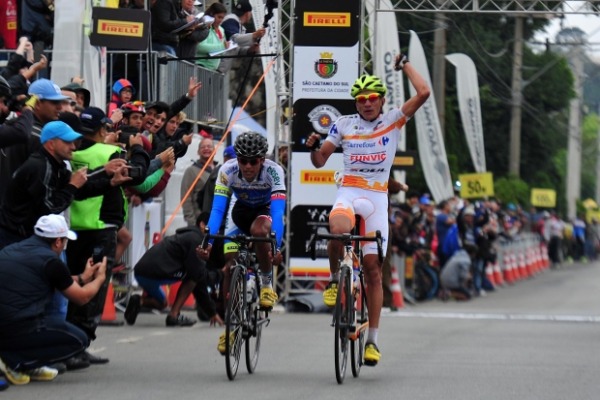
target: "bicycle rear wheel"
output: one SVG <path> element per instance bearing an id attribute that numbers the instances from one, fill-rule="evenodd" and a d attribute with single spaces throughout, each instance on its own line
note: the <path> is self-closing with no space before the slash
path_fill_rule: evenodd
<path id="1" fill-rule="evenodd" d="M 255 301 L 249 308 L 249 319 L 248 332 L 245 344 L 246 362 L 247 371 L 251 374 L 254 372 L 259 358 L 262 330 L 263 324 L 262 322 L 266 317 L 265 311 L 261 311 L 257 303 Z"/>
<path id="2" fill-rule="evenodd" d="M 366 298 L 366 294 L 364 282 L 364 278 L 361 274 L 359 281 L 355 282 L 356 287 L 355 292 L 355 296 L 357 303 L 357 307 L 356 311 L 357 315 L 356 331 L 356 339 L 352 341 L 351 350 L 351 364 L 353 376 L 358 377 L 360 373 L 361 366 L 363 365 L 366 334 L 366 330 L 368 326 L 368 316 Z M 363 328 L 366 323 L 367 326 Z"/>
<path id="3" fill-rule="evenodd" d="M 335 360 L 336 378 L 338 383 L 342 384 L 344 380 L 347 365 L 349 342 L 349 330 L 354 321 L 353 315 L 352 276 L 351 268 L 343 267 L 340 270 L 340 276 L 338 286 L 338 290 L 335 309 Z"/>
<path id="4" fill-rule="evenodd" d="M 227 375 L 230 380 L 234 380 L 238 370 L 242 347 L 244 340 L 244 335 L 243 328 L 245 324 L 246 313 L 245 292 L 245 276 L 241 267 L 235 267 L 232 271 L 229 294 L 229 298 L 227 304 L 225 317 L 226 333 L 226 358 L 226 367 Z"/>

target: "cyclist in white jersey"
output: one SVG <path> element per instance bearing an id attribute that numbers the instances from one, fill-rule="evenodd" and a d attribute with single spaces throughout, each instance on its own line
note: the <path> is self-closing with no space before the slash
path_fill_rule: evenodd
<path id="1" fill-rule="evenodd" d="M 277 244 L 276 254 L 271 254 L 269 243 L 254 243 L 260 271 L 258 275 L 260 286 L 259 302 L 261 307 L 269 309 L 276 303 L 278 297 L 272 286 L 272 266 L 280 264 L 282 260 L 280 249 L 284 228 L 283 217 L 285 210 L 286 196 L 285 177 L 282 167 L 275 162 L 265 158 L 268 148 L 267 138 L 255 132 L 246 132 L 237 137 L 233 147 L 238 158 L 227 161 L 221 168 L 215 185 L 214 198 L 209 220 L 208 227 L 211 234 L 217 234 L 226 210 L 228 194 L 233 192 L 232 203 L 229 207 L 225 235 L 234 235 L 240 233 L 253 236 L 268 237 L 274 230 Z M 233 265 L 237 252 L 237 243 L 225 243 L 226 267 Z M 197 251 L 201 258 L 208 259 L 212 246 L 211 242 L 206 250 L 199 248 Z M 221 354 L 225 354 L 225 333 L 219 339 L 218 349 Z"/>
<path id="2" fill-rule="evenodd" d="M 383 107 L 387 90 L 385 84 L 376 76 L 362 75 L 354 83 L 350 91 L 356 102 L 357 114 L 342 116 L 332 125 L 326 138 L 321 145 L 321 136 L 314 132 L 307 139 L 306 146 L 311 149 L 311 161 L 315 167 L 321 168 L 338 146 L 342 146 L 344 167 L 342 182 L 329 218 L 329 229 L 331 234 L 351 233 L 355 223 L 355 215 L 361 215 L 361 235 L 374 235 L 378 229 L 384 239 L 383 250 L 385 254 L 388 237 L 388 210 L 387 184 L 401 129 L 429 97 L 430 90 L 426 82 L 411 65 L 405 55 L 400 54 L 396 57 L 395 70 L 402 70 L 416 90 L 416 95 L 399 107 L 383 114 Z M 366 365 L 376 365 L 381 357 L 377 344 L 377 339 L 383 296 L 381 267 L 375 242 L 367 242 L 362 246 L 369 317 L 369 327 L 364 359 Z M 335 305 L 339 278 L 338 263 L 343 256 L 343 244 L 338 241 L 329 241 L 328 248 L 331 275 L 330 282 L 323 294 L 324 303 L 330 307 Z"/>

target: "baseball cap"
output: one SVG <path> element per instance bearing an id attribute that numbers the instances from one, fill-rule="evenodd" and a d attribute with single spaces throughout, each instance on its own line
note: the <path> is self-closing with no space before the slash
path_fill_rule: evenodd
<path id="1" fill-rule="evenodd" d="M 236 158 L 236 154 L 233 145 L 226 147 L 223 152 L 223 156 L 225 157 Z"/>
<path id="2" fill-rule="evenodd" d="M 74 113 L 64 111 L 59 114 L 59 116 L 58 120 L 64 122 L 74 130 L 75 132 L 84 134 L 84 132 L 81 121 L 78 115 Z"/>
<path id="3" fill-rule="evenodd" d="M 38 236 L 48 238 L 61 238 L 65 237 L 71 240 L 77 240 L 77 235 L 75 232 L 70 230 L 65 219 L 62 215 L 51 214 L 40 217 L 37 221 L 34 227 L 34 233 Z"/>
<path id="4" fill-rule="evenodd" d="M 430 198 L 428 196 L 424 195 L 420 197 L 419 202 L 420 204 L 425 205 L 430 205 L 431 203 Z"/>
<path id="5" fill-rule="evenodd" d="M 65 142 L 72 142 L 81 138 L 82 135 L 74 131 L 69 125 L 62 121 L 53 121 L 46 124 L 42 129 L 41 133 L 40 142 L 43 144 L 52 139 L 59 139 Z"/>
<path id="6" fill-rule="evenodd" d="M 474 216 L 475 214 L 475 210 L 473 206 L 471 205 L 470 205 L 464 208 L 463 215 L 470 215 Z"/>
<path id="7" fill-rule="evenodd" d="M 35 95 L 41 100 L 48 100 L 55 101 L 66 100 L 70 99 L 70 97 L 62 95 L 60 87 L 50 80 L 42 78 L 35 81 L 29 86 L 28 93 L 31 95 Z"/>
<path id="8" fill-rule="evenodd" d="M 102 109 L 95 107 L 89 107 L 84 109 L 80 116 L 81 122 L 84 130 L 91 131 L 96 131 L 100 127 L 104 125 L 112 122 L 106 115 Z"/>
<path id="9" fill-rule="evenodd" d="M 235 9 L 241 12 L 245 12 L 252 11 L 252 7 L 249 1 L 247 0 L 238 0 L 235 6 Z"/>
<path id="10" fill-rule="evenodd" d="M 74 82 L 72 82 L 62 87 L 61 89 L 64 90 L 70 91 L 76 93 L 82 93 L 84 97 L 86 107 L 89 106 L 90 101 L 91 97 L 91 94 L 89 90 Z"/>

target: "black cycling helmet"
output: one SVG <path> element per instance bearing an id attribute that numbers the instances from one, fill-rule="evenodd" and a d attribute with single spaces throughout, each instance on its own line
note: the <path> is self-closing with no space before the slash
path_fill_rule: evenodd
<path id="1" fill-rule="evenodd" d="M 237 137 L 234 144 L 234 148 L 235 152 L 238 157 L 244 157 L 248 158 L 263 157 L 265 156 L 268 150 L 268 144 L 267 139 L 263 136 L 256 132 L 245 132 Z"/>
<path id="2" fill-rule="evenodd" d="M 12 91 L 10 86 L 4 77 L 0 76 L 0 97 L 4 97 L 7 101 L 11 99 L 12 95 Z"/>

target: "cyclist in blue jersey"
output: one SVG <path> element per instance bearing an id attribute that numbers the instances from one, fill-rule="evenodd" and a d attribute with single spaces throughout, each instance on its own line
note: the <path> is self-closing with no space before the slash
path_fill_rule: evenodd
<path id="1" fill-rule="evenodd" d="M 226 210 L 229 193 L 233 194 L 227 217 L 225 235 L 233 235 L 241 233 L 253 236 L 268 237 L 273 230 L 276 236 L 277 250 L 275 255 L 271 254 L 270 243 L 255 243 L 254 246 L 259 266 L 260 292 L 259 302 L 262 308 L 271 309 L 279 298 L 273 289 L 272 266 L 281 263 L 282 256 L 279 250 L 282 240 L 284 228 L 283 218 L 286 204 L 286 191 L 284 170 L 275 162 L 265 158 L 268 148 L 267 138 L 255 132 L 247 132 L 236 137 L 234 148 L 237 158 L 227 161 L 221 168 L 216 183 L 213 203 L 208 224 L 210 234 L 217 234 Z M 237 243 L 228 242 L 224 247 L 226 262 L 225 273 L 229 273 L 229 267 L 233 265 L 237 254 Z M 212 247 L 210 243 L 206 249 L 197 248 L 200 258 L 207 259 Z M 219 351 L 223 353 L 225 349 L 224 334 L 220 342 Z"/>

